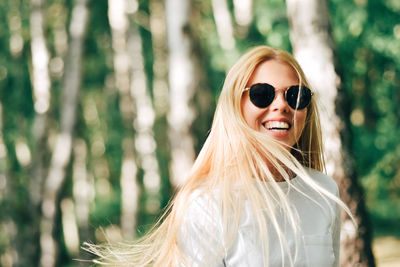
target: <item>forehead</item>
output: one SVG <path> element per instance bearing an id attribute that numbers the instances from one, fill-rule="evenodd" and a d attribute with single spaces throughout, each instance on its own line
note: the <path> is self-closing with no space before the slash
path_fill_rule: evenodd
<path id="1" fill-rule="evenodd" d="M 268 60 L 259 64 L 254 71 L 251 76 L 249 80 L 247 85 L 250 86 L 256 83 L 268 83 L 272 85 L 276 88 L 285 88 L 299 83 L 299 80 L 296 71 L 287 63 L 276 60 Z"/>

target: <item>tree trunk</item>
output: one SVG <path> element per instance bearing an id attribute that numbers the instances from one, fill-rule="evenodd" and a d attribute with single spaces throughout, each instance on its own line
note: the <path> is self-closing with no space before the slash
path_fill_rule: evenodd
<path id="1" fill-rule="evenodd" d="M 253 1 L 251 0 L 244 1 L 242 0 L 233 0 L 234 10 L 234 14 L 237 24 L 243 27 L 249 27 L 253 19 L 253 10 L 252 12 L 253 5 Z"/>
<path id="2" fill-rule="evenodd" d="M 137 152 L 138 160 L 140 167 L 143 171 L 143 183 L 146 196 L 145 210 L 149 213 L 154 214 L 158 214 L 160 207 L 160 199 L 161 179 L 159 166 L 156 154 L 156 142 L 154 136 L 153 129 L 155 118 L 155 113 L 148 89 L 142 48 L 142 39 L 140 33 L 136 27 L 131 27 L 128 44 L 130 59 L 132 63 L 131 84 L 130 90 L 136 109 L 136 116 L 133 123 L 136 132 L 135 141 L 135 147 Z"/>
<path id="3" fill-rule="evenodd" d="M 32 163 L 30 167 L 29 192 L 30 206 L 29 211 L 31 218 L 31 229 L 29 239 L 32 241 L 28 242 L 24 241 L 25 252 L 22 257 L 30 261 L 37 257 L 39 250 L 38 246 L 34 245 L 39 241 L 40 225 L 40 204 L 42 200 L 42 194 L 43 182 L 45 174 L 44 169 L 44 158 L 46 151 L 46 140 L 45 136 L 46 130 L 47 114 L 50 104 L 50 91 L 51 83 L 49 75 L 49 52 L 46 45 L 46 41 L 44 32 L 45 24 L 43 5 L 45 0 L 31 0 L 30 28 L 31 40 L 32 70 L 31 76 L 34 99 L 34 108 L 35 112 L 33 128 L 33 145 L 32 154 L 34 155 Z"/>
<path id="4" fill-rule="evenodd" d="M 195 156 L 194 145 L 194 141 L 191 132 L 191 126 L 195 117 L 195 112 L 191 105 L 197 82 L 195 68 L 195 64 L 192 58 L 192 33 L 189 20 L 191 16 L 191 0 L 166 0 L 167 33 L 169 58 L 169 86 L 170 90 L 169 94 L 170 110 L 168 115 L 169 131 L 169 135 L 171 150 L 170 173 L 170 178 L 173 185 L 177 186 L 181 185 L 187 176 L 189 171 L 193 164 Z"/>
<path id="5" fill-rule="evenodd" d="M 44 0 L 31 0 L 32 9 L 30 17 L 31 44 L 32 62 L 33 76 L 32 74 L 34 98 L 34 108 L 37 113 L 42 114 L 48 111 L 50 104 L 50 81 L 48 68 L 49 58 L 49 53 L 46 44 L 44 33 L 44 17 L 42 8 Z"/>
<path id="6" fill-rule="evenodd" d="M 131 64 L 129 58 L 128 43 L 127 36 L 129 25 L 129 21 L 126 12 L 126 0 L 108 0 L 108 16 L 110 24 L 112 36 L 112 43 L 114 54 L 114 60 L 115 82 L 120 95 L 120 108 L 126 130 L 128 130 L 122 144 L 123 152 L 123 158 L 122 162 L 120 183 L 121 187 L 121 228 L 123 239 L 130 240 L 135 237 L 137 221 L 136 223 L 138 207 L 139 191 L 139 187 L 136 181 L 137 169 L 134 151 L 134 136 L 133 121 L 135 116 L 134 105 L 133 101 L 130 95 L 130 70 Z"/>
<path id="7" fill-rule="evenodd" d="M 75 209 L 76 216 L 77 232 L 78 238 L 77 251 L 75 251 L 76 245 L 73 243 L 74 239 L 71 240 L 71 245 L 66 244 L 67 248 L 73 248 L 69 249 L 70 255 L 77 256 L 71 252 L 79 252 L 79 240 L 86 241 L 84 240 L 89 240 L 89 209 L 94 196 L 94 189 L 89 180 L 87 168 L 87 145 L 83 139 L 75 139 L 73 147 L 74 160 L 72 169 L 73 189 L 73 201 L 70 205 L 67 200 L 64 205 L 66 212 L 71 206 L 73 211 Z M 74 230 L 73 224 L 74 222 L 72 219 L 67 222 L 70 229 Z M 71 214 L 65 218 L 72 218 Z M 68 234 L 65 228 L 63 232 Z M 84 256 L 80 255 L 78 256 L 81 258 Z M 64 241 L 68 239 L 64 237 Z"/>
<path id="8" fill-rule="evenodd" d="M 212 0 L 213 13 L 220 41 L 221 47 L 225 50 L 232 50 L 235 46 L 235 40 L 233 36 L 233 29 L 232 22 L 229 9 L 228 10 L 228 5 L 226 0 Z M 244 2 L 246 1 L 241 1 Z"/>
<path id="9" fill-rule="evenodd" d="M 21 254 L 19 254 L 18 249 L 17 225 L 13 219 L 12 213 L 14 213 L 12 205 L 9 204 L 11 197 L 9 196 L 13 195 L 11 181 L 9 174 L 10 171 L 7 160 L 8 153 L 6 145 L 3 138 L 4 127 L 3 122 L 3 104 L 0 100 L 0 208 L 2 212 L 0 215 L 0 234 L 3 240 L 9 243 L 1 246 L 1 264 L 5 267 L 17 266 L 21 264 Z M 28 255 L 28 257 L 33 255 Z"/>
<path id="10" fill-rule="evenodd" d="M 237 26 L 235 33 L 240 39 L 244 39 L 248 36 L 249 30 L 249 28 L 254 18 L 253 9 L 253 0 L 245 0 L 247 1 L 239 0 L 233 0 L 233 10 L 234 16 Z"/>
<path id="11" fill-rule="evenodd" d="M 71 42 L 69 48 L 69 61 L 65 72 L 63 88 L 63 96 L 60 123 L 60 132 L 56 137 L 55 144 L 52 152 L 52 156 L 48 174 L 45 181 L 43 193 L 41 229 L 40 242 L 41 250 L 40 265 L 46 267 L 51 267 L 55 266 L 57 258 L 57 247 L 53 235 L 54 226 L 57 209 L 57 201 L 58 195 L 65 179 L 65 170 L 69 162 L 72 148 L 73 135 L 73 131 L 76 119 L 76 111 L 78 99 L 78 92 L 80 87 L 81 77 L 81 61 L 83 49 L 83 43 L 88 17 L 87 0 L 77 0 L 73 9 L 72 14 L 70 28 Z"/>
<path id="12" fill-rule="evenodd" d="M 153 66 L 153 90 L 155 111 L 158 118 L 165 116 L 167 112 L 169 99 L 168 96 L 168 72 L 167 49 L 166 30 L 165 21 L 166 23 L 164 1 L 160 0 L 150 0 L 150 25 L 152 40 L 153 55 L 154 59 Z M 157 134 L 163 134 L 162 132 Z"/>
<path id="13" fill-rule="evenodd" d="M 320 113 L 323 132 L 323 138 L 328 174 L 332 176 L 339 185 L 341 197 L 351 210 L 358 224 L 359 228 L 357 232 L 353 228 L 350 218 L 344 213 L 342 218 L 341 266 L 375 266 L 374 259 L 371 248 L 371 231 L 366 210 L 362 196 L 362 189 L 358 182 L 350 149 L 351 133 L 348 126 L 349 110 L 349 105 L 343 101 L 350 99 L 346 95 L 337 72 L 338 65 L 335 61 L 335 45 L 332 35 L 327 4 L 325 0 L 287 0 L 287 7 L 290 26 L 290 36 L 295 56 L 304 70 L 307 77 L 318 98 L 318 101 L 321 105 Z"/>
<path id="14" fill-rule="evenodd" d="M 31 75 L 34 100 L 35 117 L 33 131 L 34 140 L 33 142 L 38 148 L 33 150 L 33 154 L 39 154 L 38 160 L 32 164 L 32 170 L 34 174 L 32 178 L 30 190 L 31 194 L 31 199 L 37 206 L 41 200 L 41 187 L 43 171 L 42 161 L 42 147 L 39 146 L 43 141 L 45 134 L 46 114 L 50 105 L 50 90 L 51 84 L 48 67 L 49 63 L 49 52 L 46 45 L 46 41 L 44 33 L 45 22 L 44 19 L 43 8 L 44 0 L 31 0 L 32 11 L 30 17 L 31 48 L 32 60 L 32 71 Z"/>

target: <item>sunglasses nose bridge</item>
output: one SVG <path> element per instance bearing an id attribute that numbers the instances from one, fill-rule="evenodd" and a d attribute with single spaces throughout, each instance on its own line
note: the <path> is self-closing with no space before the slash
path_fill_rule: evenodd
<path id="1" fill-rule="evenodd" d="M 275 90 L 275 96 L 270 106 L 274 110 L 278 110 L 280 109 L 287 110 L 290 108 L 286 99 L 286 90 Z"/>

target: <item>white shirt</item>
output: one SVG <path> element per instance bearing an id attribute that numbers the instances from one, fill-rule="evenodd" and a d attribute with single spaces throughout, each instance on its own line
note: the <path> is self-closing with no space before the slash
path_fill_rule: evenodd
<path id="1" fill-rule="evenodd" d="M 268 264 L 263 262 L 263 255 L 259 237 L 259 232 L 255 224 L 255 218 L 247 200 L 245 201 L 244 208 L 241 214 L 239 226 L 236 238 L 230 248 L 224 247 L 222 235 L 223 230 L 220 209 L 215 205 L 210 205 L 209 198 L 195 191 L 191 197 L 192 201 L 185 216 L 183 225 L 178 235 L 178 245 L 190 261 L 182 265 L 216 267 L 222 266 L 239 267 L 256 267 L 260 266 L 282 267 L 282 255 L 277 234 L 273 227 L 269 227 L 269 251 Z M 300 238 L 297 256 L 292 255 L 295 267 L 322 267 L 339 266 L 340 224 L 340 216 L 339 209 L 336 203 L 330 200 L 326 202 L 315 190 L 310 187 L 299 177 L 291 179 L 292 184 L 300 188 L 308 197 L 290 187 L 286 182 L 277 183 L 287 195 L 289 201 L 297 212 L 299 217 Z M 316 183 L 338 197 L 338 188 L 333 179 L 315 170 L 310 170 L 309 173 Z M 283 213 L 278 215 L 279 222 L 290 250 L 295 251 L 296 238 Z M 284 266 L 289 266 L 289 255 L 284 255 Z M 329 208 L 333 208 L 336 216 L 332 217 Z"/>

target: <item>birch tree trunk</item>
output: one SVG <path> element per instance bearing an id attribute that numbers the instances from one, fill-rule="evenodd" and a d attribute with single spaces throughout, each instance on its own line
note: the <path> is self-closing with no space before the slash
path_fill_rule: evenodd
<path id="1" fill-rule="evenodd" d="M 190 22 L 189 20 L 190 16 L 192 0 L 166 0 L 167 33 L 169 58 L 169 91 L 170 108 L 168 116 L 169 130 L 169 136 L 171 148 L 170 177 L 171 181 L 174 186 L 178 186 L 182 184 L 186 177 L 194 161 L 195 156 L 194 145 L 194 141 L 191 134 L 191 126 L 194 120 L 195 112 L 190 103 L 195 92 L 196 82 L 195 64 L 192 59 L 192 44 Z"/>
<path id="2" fill-rule="evenodd" d="M 152 38 L 153 58 L 154 56 L 153 71 L 154 75 L 153 82 L 153 90 L 155 111 L 157 117 L 162 117 L 166 115 L 168 108 L 168 72 L 167 49 L 166 30 L 165 21 L 166 23 L 164 1 L 160 0 L 151 0 L 150 5 L 150 26 Z"/>
<path id="3" fill-rule="evenodd" d="M 55 144 L 52 152 L 52 156 L 48 174 L 45 181 L 43 192 L 40 244 L 41 250 L 40 265 L 46 267 L 52 267 L 56 265 L 57 247 L 53 235 L 55 216 L 57 212 L 57 198 L 60 190 L 65 179 L 65 168 L 69 162 L 72 148 L 73 130 L 76 119 L 76 111 L 81 78 L 81 62 L 83 46 L 83 40 L 88 19 L 88 11 L 87 6 L 88 0 L 76 0 L 72 13 L 70 28 L 71 41 L 68 52 L 69 60 L 65 73 L 63 88 L 63 96 L 60 119 L 60 132 L 56 137 Z"/>
<path id="4" fill-rule="evenodd" d="M 233 34 L 233 29 L 232 22 L 229 9 L 228 10 L 228 5 L 226 0 L 212 0 L 213 13 L 220 41 L 221 47 L 225 50 L 232 50 L 235 46 L 235 40 Z M 246 1 L 242 1 L 242 3 L 244 2 Z"/>
<path id="5" fill-rule="evenodd" d="M 7 246 L 5 251 L 0 255 L 1 259 L 1 264 L 5 267 L 10 267 L 15 266 L 21 264 L 21 256 L 18 251 L 17 237 L 17 226 L 14 221 L 11 215 L 12 209 L 6 200 L 8 200 L 10 195 L 12 194 L 12 187 L 9 174 L 9 168 L 7 160 L 7 155 L 8 153 L 6 145 L 3 138 L 4 127 L 3 118 L 3 104 L 0 100 L 0 206 L 2 213 L 0 216 L 0 234 L 2 237 L 3 242 L 8 242 L 8 246 Z"/>
<path id="6" fill-rule="evenodd" d="M 137 167 L 134 152 L 134 132 L 132 123 L 134 118 L 134 104 L 129 93 L 130 85 L 130 64 L 127 40 L 127 33 L 129 25 L 127 14 L 125 13 L 127 0 L 108 0 L 108 14 L 112 35 L 112 43 L 114 54 L 115 83 L 120 95 L 120 107 L 124 123 L 125 129 L 127 129 L 127 134 L 124 138 L 122 147 L 123 153 L 120 182 L 121 186 L 121 200 L 122 204 L 121 221 L 122 234 L 123 238 L 129 240 L 134 238 L 136 227 L 136 216 L 138 208 L 139 191 L 139 187 L 136 181 Z"/>
<path id="7" fill-rule="evenodd" d="M 348 98 L 336 70 L 338 66 L 335 60 L 335 45 L 332 35 L 327 4 L 325 0 L 287 0 L 287 8 L 290 27 L 290 36 L 294 54 L 302 67 L 312 87 L 316 92 L 317 101 L 322 104 L 320 111 L 324 146 L 327 163 L 327 172 L 335 179 L 339 186 L 342 200 L 349 206 L 359 226 L 358 232 L 353 228 L 350 219 L 345 213 L 342 218 L 341 266 L 375 266 L 374 259 L 371 248 L 371 231 L 366 210 L 362 196 L 362 189 L 358 182 L 353 160 L 349 150 L 351 138 L 351 133 L 348 126 L 349 113 L 348 109 L 349 105 L 345 102 Z"/>
<path id="8" fill-rule="evenodd" d="M 30 17 L 31 46 L 32 62 L 32 74 L 31 74 L 34 97 L 34 101 L 35 117 L 33 131 L 34 129 L 34 143 L 38 149 L 34 149 L 35 159 L 36 159 L 32 165 L 32 170 L 33 174 L 31 180 L 30 192 L 32 201 L 37 206 L 41 200 L 41 188 L 43 172 L 43 164 L 42 160 L 43 154 L 43 150 L 41 146 L 43 143 L 45 134 L 46 114 L 50 105 L 50 88 L 51 84 L 50 80 L 48 67 L 49 63 L 49 55 L 44 34 L 44 29 L 43 0 L 32 0 L 31 3 L 32 9 Z"/>
<path id="9" fill-rule="evenodd" d="M 247 1 L 239 0 L 233 0 L 234 12 L 234 16 L 236 21 L 238 25 L 248 28 L 251 23 L 253 19 L 253 10 L 252 12 L 253 4 L 253 0 L 245 0 Z"/>
<path id="10" fill-rule="evenodd" d="M 45 1 L 41 0 L 31 0 L 32 9 L 30 17 L 31 44 L 32 62 L 33 76 L 32 74 L 34 98 L 34 108 L 37 113 L 42 114 L 48 111 L 50 104 L 50 81 L 48 68 L 49 58 L 49 53 L 46 44 L 44 33 L 44 17 L 42 7 Z"/>
<path id="11" fill-rule="evenodd" d="M 159 166 L 156 155 L 156 142 L 154 136 L 153 129 L 155 117 L 155 113 L 149 93 L 146 78 L 142 46 L 142 39 L 137 27 L 131 27 L 130 35 L 128 43 L 130 58 L 132 63 L 131 84 L 130 90 L 136 109 L 136 116 L 133 123 L 136 131 L 135 142 L 135 148 L 137 152 L 139 165 L 143 172 L 143 182 L 144 188 L 147 198 L 145 205 L 146 211 L 153 214 L 158 214 L 161 205 L 160 200 L 161 179 Z"/>
<path id="12" fill-rule="evenodd" d="M 79 251 L 79 240 L 89 240 L 89 214 L 90 204 L 94 197 L 94 190 L 93 185 L 91 185 L 89 181 L 86 163 L 87 161 L 87 147 L 86 142 L 82 139 L 76 139 L 73 146 L 74 159 L 73 166 L 72 174 L 73 184 L 73 196 L 72 209 L 75 210 L 76 216 L 76 220 L 78 232 L 78 244 L 72 243 L 66 248 L 71 247 L 73 252 L 77 246 L 77 251 Z M 71 205 L 67 204 L 63 206 L 65 206 L 67 211 Z M 71 220 L 67 222 L 71 225 L 75 222 Z"/>
<path id="13" fill-rule="evenodd" d="M 39 238 L 39 226 L 40 218 L 39 209 L 42 198 L 42 192 L 44 176 L 44 158 L 46 150 L 46 141 L 45 134 L 46 130 L 47 114 L 50 104 L 50 90 L 51 84 L 49 74 L 49 52 L 46 45 L 46 41 L 44 33 L 45 22 L 44 17 L 44 12 L 43 8 L 44 4 L 44 0 L 31 0 L 30 28 L 31 40 L 32 70 L 31 76 L 34 99 L 34 108 L 35 112 L 33 130 L 33 149 L 32 154 L 34 155 L 32 163 L 30 167 L 31 175 L 29 181 L 30 206 L 29 210 L 31 217 L 31 227 L 30 236 L 31 242 L 26 242 L 26 239 L 24 245 L 26 249 L 23 257 L 31 261 L 37 256 L 39 251 L 38 247 L 34 244 L 38 242 Z"/>
<path id="14" fill-rule="evenodd" d="M 247 1 L 239 0 L 233 0 L 233 11 L 234 16 L 237 26 L 235 30 L 236 35 L 240 38 L 243 39 L 247 37 L 249 32 L 249 28 L 254 18 L 253 9 L 253 0 L 245 0 Z"/>

